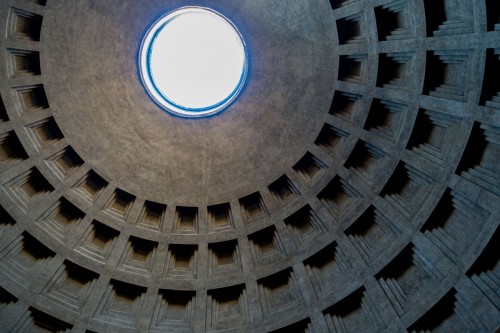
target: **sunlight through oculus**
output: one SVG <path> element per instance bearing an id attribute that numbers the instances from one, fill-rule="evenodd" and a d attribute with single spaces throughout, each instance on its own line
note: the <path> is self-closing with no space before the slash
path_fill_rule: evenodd
<path id="1" fill-rule="evenodd" d="M 226 18 L 220 14 L 210 9 L 198 7 L 184 7 L 167 14 L 154 23 L 147 33 L 142 43 L 140 53 L 140 72 L 142 80 L 152 98 L 161 106 L 168 111 L 184 117 L 200 117 L 210 115 L 219 112 L 227 106 L 237 97 L 245 82 L 247 71 L 247 55 L 243 38 L 235 26 Z"/>

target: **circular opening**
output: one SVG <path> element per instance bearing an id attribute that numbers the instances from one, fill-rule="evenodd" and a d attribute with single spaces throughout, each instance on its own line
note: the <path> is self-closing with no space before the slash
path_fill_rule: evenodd
<path id="1" fill-rule="evenodd" d="M 236 97 L 242 89 L 247 73 L 247 61 L 245 44 L 241 35 L 237 29 L 229 20 L 219 13 L 210 9 L 198 7 L 184 7 L 167 14 L 154 23 L 147 33 L 141 45 L 140 58 L 140 74 L 147 91 L 156 102 L 166 110 L 178 115 L 186 117 L 198 117 L 210 115 L 219 112 L 230 104 Z"/>

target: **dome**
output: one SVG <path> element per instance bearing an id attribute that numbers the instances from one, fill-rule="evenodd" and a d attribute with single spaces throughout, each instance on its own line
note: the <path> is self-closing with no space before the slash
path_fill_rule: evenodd
<path id="1" fill-rule="evenodd" d="M 85 1 L 11 0 L 1 5 L 0 105 L 0 327 L 9 332 L 494 332 L 499 326 L 499 225 L 500 80 L 500 5 L 494 0 L 416 0 L 176 1 L 89 0 Z M 213 9 L 235 25 L 246 45 L 246 82 L 221 112 L 206 117 L 184 118 L 165 112 L 144 87 L 139 66 L 141 43 L 151 26 L 165 15 L 185 6 Z"/>

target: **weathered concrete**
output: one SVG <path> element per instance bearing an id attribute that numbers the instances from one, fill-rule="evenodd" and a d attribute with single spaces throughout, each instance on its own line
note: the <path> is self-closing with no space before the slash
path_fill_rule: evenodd
<path id="1" fill-rule="evenodd" d="M 322 0 L 268 1 L 102 1 L 13 0 L 0 2 L 0 23 L 4 32 L 0 39 L 0 221 L 0 327 L 7 331 L 19 331 L 30 325 L 71 332 L 218 332 L 321 332 L 482 331 L 494 331 L 499 325 L 498 268 L 499 175 L 500 87 L 494 74 L 500 69 L 499 9 L 494 1 L 441 1 L 410 1 L 364 0 L 330 1 Z M 185 4 L 212 7 L 230 18 L 242 32 L 250 52 L 250 71 L 244 91 L 228 109 L 212 118 L 180 119 L 162 111 L 148 96 L 140 82 L 137 66 L 138 47 L 148 26 L 164 13 Z"/>

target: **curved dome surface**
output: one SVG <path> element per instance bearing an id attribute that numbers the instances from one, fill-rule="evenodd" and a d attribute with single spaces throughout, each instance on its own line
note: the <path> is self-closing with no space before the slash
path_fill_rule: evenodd
<path id="1" fill-rule="evenodd" d="M 345 332 L 495 331 L 499 326 L 499 208 L 500 80 L 500 6 L 493 0 L 403 0 L 189 1 L 97 1 L 13 0 L 0 5 L 1 38 L 0 101 L 0 326 L 8 331 L 97 332 Z M 225 111 L 209 118 L 186 119 L 163 112 L 143 88 L 137 65 L 141 41 L 151 24 L 166 13 L 185 5 L 212 8 L 233 22 L 244 37 L 248 52 L 248 76 L 243 90 Z"/>

